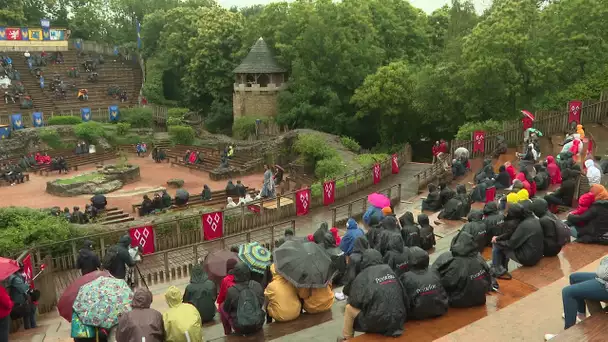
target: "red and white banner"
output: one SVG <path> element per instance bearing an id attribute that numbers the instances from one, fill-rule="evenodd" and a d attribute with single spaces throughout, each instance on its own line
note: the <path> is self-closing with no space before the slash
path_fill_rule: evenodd
<path id="1" fill-rule="evenodd" d="M 33 282 L 34 273 L 33 266 L 31 258 L 31 254 L 28 254 L 22 261 L 24 270 L 25 278 L 26 282 L 28 282 L 30 286 L 30 288 L 34 289 L 34 280 Z"/>
<path id="2" fill-rule="evenodd" d="M 392 172 L 392 174 L 398 174 L 399 172 L 399 167 L 398 158 L 397 154 L 393 154 L 391 158 Z"/>
<path id="3" fill-rule="evenodd" d="M 207 213 L 202 215 L 202 225 L 204 240 L 211 240 L 223 237 L 223 211 L 218 211 L 216 212 Z"/>
<path id="4" fill-rule="evenodd" d="M 569 115 L 568 119 L 568 123 L 575 122 L 580 125 L 581 119 L 582 101 L 577 100 L 573 100 L 569 102 L 568 107 Z"/>
<path id="5" fill-rule="evenodd" d="M 131 244 L 132 247 L 141 246 L 143 255 L 151 254 L 155 252 L 155 235 L 153 226 L 149 225 L 150 226 L 145 226 L 132 228 L 128 231 L 132 241 Z"/>
<path id="6" fill-rule="evenodd" d="M 311 191 L 308 187 L 307 189 L 303 189 L 296 192 L 296 215 L 299 216 L 303 216 L 308 214 L 310 210 Z"/>
<path id="7" fill-rule="evenodd" d="M 22 40 L 21 28 L 6 28 L 5 32 L 6 34 L 6 39 L 9 40 Z"/>
<path id="8" fill-rule="evenodd" d="M 483 131 L 475 131 L 473 134 L 473 153 L 478 152 L 485 152 L 485 132 Z"/>
<path id="9" fill-rule="evenodd" d="M 375 164 L 373 167 L 372 171 L 373 173 L 373 184 L 378 184 L 381 180 L 381 168 L 380 164 Z"/>
<path id="10" fill-rule="evenodd" d="M 335 201 L 335 180 L 331 180 L 333 181 L 327 181 L 323 183 L 323 200 L 324 206 L 332 205 Z"/>

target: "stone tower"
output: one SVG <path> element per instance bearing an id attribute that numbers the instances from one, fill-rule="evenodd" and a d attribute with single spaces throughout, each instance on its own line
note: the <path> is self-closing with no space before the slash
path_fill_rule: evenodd
<path id="1" fill-rule="evenodd" d="M 233 115 L 235 119 L 240 117 L 247 116 L 259 118 L 276 116 L 278 109 L 278 92 L 286 88 L 287 84 L 285 83 L 286 71 L 277 64 L 272 53 L 263 38 L 259 38 L 253 46 L 249 53 L 239 66 L 233 70 L 235 78 L 233 97 Z"/>

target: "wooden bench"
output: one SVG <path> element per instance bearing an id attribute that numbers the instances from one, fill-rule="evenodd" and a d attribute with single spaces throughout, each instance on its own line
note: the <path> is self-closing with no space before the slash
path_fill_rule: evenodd
<path id="1" fill-rule="evenodd" d="M 1 180 L 0 181 L 0 186 L 10 186 L 10 184 L 7 180 L 3 179 Z M 30 180 L 30 175 L 27 173 L 23 173 L 24 178 L 24 182 Z"/>
<path id="2" fill-rule="evenodd" d="M 99 153 L 90 154 L 82 155 L 75 155 L 65 159 L 69 169 L 74 171 L 78 171 L 78 168 L 81 166 L 98 163 L 102 164 L 107 160 L 116 158 L 116 152 L 112 150 Z M 48 176 L 50 172 L 59 170 L 51 170 L 51 166 L 47 164 L 42 167 L 38 170 L 41 175 Z"/>
<path id="3" fill-rule="evenodd" d="M 210 205 L 215 205 L 219 204 L 226 203 L 228 197 L 225 192 L 225 190 L 217 190 L 212 192 L 212 199 L 208 201 L 203 201 L 201 198 L 200 193 L 193 195 L 191 194 L 189 201 L 186 205 L 182 206 L 176 206 L 175 201 L 172 197 L 172 207 L 184 207 L 203 204 Z M 132 212 L 136 214 L 141 206 L 141 202 L 136 204 L 132 204 Z M 245 187 L 246 191 L 250 194 L 256 193 L 254 188 Z M 238 198 L 235 199 L 238 201 Z"/>

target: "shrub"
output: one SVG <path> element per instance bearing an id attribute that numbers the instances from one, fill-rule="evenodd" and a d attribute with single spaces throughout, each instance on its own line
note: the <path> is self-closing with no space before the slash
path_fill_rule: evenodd
<path id="1" fill-rule="evenodd" d="M 176 118 L 183 119 L 185 115 L 189 112 L 189 109 L 187 108 L 177 107 L 175 108 L 169 108 L 167 112 L 168 116 L 168 118 Z"/>
<path id="2" fill-rule="evenodd" d="M 103 125 L 100 123 L 92 121 L 88 121 L 90 122 L 80 123 L 74 127 L 74 132 L 77 137 L 84 140 L 88 143 L 94 143 L 98 138 L 102 137 L 106 137 L 106 132 Z"/>
<path id="3" fill-rule="evenodd" d="M 232 104 L 224 101 L 216 100 L 211 105 L 209 109 L 208 114 L 205 119 L 204 123 L 205 127 L 209 132 L 217 134 L 224 133 L 229 134 L 233 123 L 233 117 Z"/>
<path id="4" fill-rule="evenodd" d="M 342 136 L 341 138 L 340 136 L 340 141 L 343 146 L 349 150 L 355 153 L 359 153 L 361 147 L 357 141 L 351 138 L 346 136 Z"/>
<path id="5" fill-rule="evenodd" d="M 334 157 L 320 160 L 316 162 L 315 169 L 315 176 L 320 179 L 334 178 L 338 176 L 343 175 L 346 169 L 347 169 L 346 165 L 343 161 L 338 155 Z"/>
<path id="6" fill-rule="evenodd" d="M 245 117 L 241 117 L 234 120 L 232 127 L 232 134 L 234 138 L 239 139 L 247 139 L 250 135 L 255 135 L 256 131 L 256 121 L 257 117 L 253 116 L 247 116 Z M 273 119 L 266 117 L 260 119 L 263 124 L 269 123 Z"/>
<path id="7" fill-rule="evenodd" d="M 121 109 L 121 114 L 123 118 L 122 121 L 129 123 L 132 127 L 137 128 L 148 128 L 152 127 L 153 119 L 153 109 L 149 108 L 136 107 L 134 108 Z"/>
<path id="8" fill-rule="evenodd" d="M 316 166 L 317 161 L 338 157 L 337 151 L 328 145 L 323 137 L 318 134 L 311 133 L 309 134 L 300 134 L 293 146 L 294 150 L 304 158 L 309 165 Z"/>
<path id="9" fill-rule="evenodd" d="M 119 136 L 123 136 L 128 134 L 130 129 L 131 129 L 131 123 L 121 122 L 116 125 L 116 131 Z"/>
<path id="10" fill-rule="evenodd" d="M 167 126 L 176 126 L 183 125 L 184 123 L 184 122 L 181 118 L 169 117 L 167 119 Z"/>
<path id="11" fill-rule="evenodd" d="M 456 139 L 461 140 L 471 140 L 473 132 L 479 130 L 485 131 L 486 135 L 496 133 L 502 131 L 502 123 L 494 120 L 488 120 L 483 122 L 475 122 L 467 123 L 461 126 L 458 131 L 456 135 Z"/>
<path id="12" fill-rule="evenodd" d="M 40 140 L 47 144 L 50 148 L 55 149 L 60 149 L 64 148 L 64 145 L 59 134 L 55 129 L 43 128 L 38 132 Z"/>
<path id="13" fill-rule="evenodd" d="M 356 161 L 364 168 L 368 168 L 377 163 L 384 161 L 388 159 L 388 154 L 362 154 L 356 157 Z"/>
<path id="14" fill-rule="evenodd" d="M 190 145 L 194 142 L 195 136 L 195 132 L 193 128 L 188 126 L 181 126 L 169 126 L 168 130 L 171 139 L 175 144 Z"/>
<path id="15" fill-rule="evenodd" d="M 48 119 L 48 124 L 49 126 L 60 125 L 76 125 L 82 123 L 82 119 L 80 117 L 76 116 L 54 116 Z"/>

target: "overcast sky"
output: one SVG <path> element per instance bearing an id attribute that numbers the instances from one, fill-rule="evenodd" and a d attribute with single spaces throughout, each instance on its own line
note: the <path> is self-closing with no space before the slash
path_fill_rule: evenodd
<path id="1" fill-rule="evenodd" d="M 428 13 L 430 13 L 434 10 L 442 6 L 451 2 L 450 0 L 410 0 L 410 3 L 417 7 L 422 9 Z M 219 0 L 219 3 L 227 7 L 236 6 L 241 7 L 248 6 L 256 4 L 267 4 L 276 1 L 270 0 Z M 491 4 L 491 0 L 473 0 L 478 11 L 481 11 Z"/>

